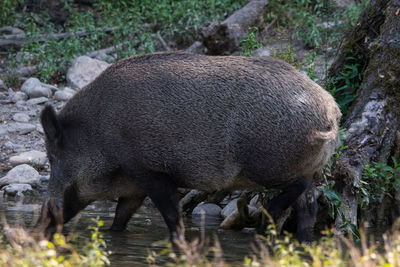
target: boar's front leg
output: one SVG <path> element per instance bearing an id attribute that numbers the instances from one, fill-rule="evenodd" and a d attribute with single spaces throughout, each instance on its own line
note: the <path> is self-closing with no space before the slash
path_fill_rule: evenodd
<path id="1" fill-rule="evenodd" d="M 179 234 L 183 234 L 183 225 L 181 213 L 181 209 L 179 205 L 180 198 L 179 193 L 175 184 L 171 181 L 169 176 L 163 174 L 159 174 L 152 178 L 148 180 L 152 182 L 146 186 L 148 195 L 162 215 L 166 224 L 167 224 L 171 237 L 171 241 L 174 241 L 175 238 L 179 238 Z"/>
<path id="2" fill-rule="evenodd" d="M 122 231 L 126 229 L 127 224 L 132 216 L 142 204 L 146 196 L 145 194 L 136 194 L 135 196 L 127 197 L 121 197 L 119 198 L 113 223 L 110 229 L 110 230 L 115 231 Z"/>

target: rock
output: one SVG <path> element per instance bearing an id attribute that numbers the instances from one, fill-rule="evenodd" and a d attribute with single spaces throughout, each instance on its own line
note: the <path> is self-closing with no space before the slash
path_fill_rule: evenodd
<path id="1" fill-rule="evenodd" d="M 192 212 L 192 215 L 201 215 L 203 211 L 204 211 L 206 215 L 211 216 L 220 216 L 221 210 L 221 209 L 218 205 L 210 203 L 205 203 L 203 202 L 196 206 Z"/>
<path id="2" fill-rule="evenodd" d="M 186 52 L 193 53 L 204 54 L 205 47 L 203 43 L 204 42 L 196 41 L 190 46 L 190 47 L 186 49 Z"/>
<path id="3" fill-rule="evenodd" d="M 28 96 L 23 92 L 17 92 L 12 96 L 11 101 L 15 103 L 22 100 L 23 101 L 27 100 L 28 98 Z"/>
<path id="4" fill-rule="evenodd" d="M 8 129 L 6 125 L 0 125 L 0 137 L 5 135 L 9 132 L 8 131 L 7 129 Z"/>
<path id="5" fill-rule="evenodd" d="M 15 146 L 11 141 L 7 141 L 2 144 L 2 148 L 7 150 L 11 150 L 13 151 Z"/>
<path id="6" fill-rule="evenodd" d="M 4 194 L 10 196 L 21 196 L 32 193 L 33 191 L 32 186 L 29 184 L 11 184 L 4 187 L 3 188 Z"/>
<path id="7" fill-rule="evenodd" d="M 249 205 L 251 207 L 258 207 L 258 204 L 257 206 L 259 198 L 259 194 L 257 194 L 250 200 Z"/>
<path id="8" fill-rule="evenodd" d="M 110 65 L 104 61 L 96 60 L 98 59 L 93 59 L 87 56 L 80 56 L 73 61 L 72 66 L 68 70 L 66 78 L 69 86 L 74 89 L 80 89 L 85 86 L 92 81 L 102 72 Z"/>
<path id="9" fill-rule="evenodd" d="M 24 152 L 18 155 L 14 156 L 11 157 L 9 161 L 12 166 L 14 166 L 22 164 L 33 164 L 41 167 L 45 165 L 47 160 L 47 158 L 46 153 L 39 151 L 35 150 L 31 150 L 33 151 Z"/>
<path id="10" fill-rule="evenodd" d="M 40 180 L 40 176 L 38 172 L 32 167 L 26 164 L 22 164 L 22 165 L 17 166 L 10 170 L 4 177 L 0 179 L 0 187 L 11 184 L 25 184 L 36 185 L 38 184 Z"/>
<path id="11" fill-rule="evenodd" d="M 4 100 L 8 99 L 8 97 L 5 93 L 1 92 L 0 93 L 0 100 Z"/>
<path id="12" fill-rule="evenodd" d="M 237 211 L 237 204 L 238 198 L 236 198 L 232 200 L 221 210 L 221 215 L 224 219 L 234 212 L 235 211 Z"/>
<path id="13" fill-rule="evenodd" d="M 8 125 L 7 131 L 10 133 L 17 133 L 22 134 L 20 135 L 26 134 L 36 129 L 36 126 L 28 123 L 23 123 L 18 122 Z"/>
<path id="14" fill-rule="evenodd" d="M 45 175 L 47 176 L 41 176 L 40 178 L 40 182 L 48 182 L 50 178 L 50 175 Z"/>
<path id="15" fill-rule="evenodd" d="M 8 89 L 5 85 L 3 80 L 0 79 L 0 91 L 6 92 L 7 90 L 8 92 Z"/>
<path id="16" fill-rule="evenodd" d="M 25 32 L 22 30 L 18 28 L 10 26 L 4 26 L 0 28 L 0 35 L 21 35 L 20 38 L 24 38 L 25 36 Z"/>
<path id="17" fill-rule="evenodd" d="M 50 97 L 52 94 L 52 89 L 57 91 L 57 87 L 43 83 L 42 83 L 36 78 L 33 77 L 28 79 L 22 84 L 21 91 L 25 93 L 30 97 L 28 98 L 46 97 Z"/>
<path id="18" fill-rule="evenodd" d="M 350 5 L 355 5 L 355 1 L 353 0 L 335 0 L 337 6 L 341 8 L 344 8 Z"/>
<path id="19" fill-rule="evenodd" d="M 54 93 L 54 98 L 59 101 L 68 101 L 75 93 L 75 91 L 67 87 L 66 86 L 63 90 L 59 90 Z"/>
<path id="20" fill-rule="evenodd" d="M 46 97 L 37 97 L 39 98 L 35 98 L 27 100 L 26 103 L 28 105 L 36 105 L 45 103 L 49 101 L 50 100 Z"/>
<path id="21" fill-rule="evenodd" d="M 28 122 L 30 120 L 30 116 L 24 113 L 15 113 L 12 118 L 14 121 L 19 122 Z"/>

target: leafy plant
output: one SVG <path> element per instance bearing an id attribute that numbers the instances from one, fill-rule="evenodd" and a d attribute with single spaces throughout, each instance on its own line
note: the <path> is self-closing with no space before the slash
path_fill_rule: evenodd
<path id="1" fill-rule="evenodd" d="M 44 240 L 36 242 L 33 236 L 22 229 L 10 229 L 7 225 L 0 236 L 0 266 L 19 266 L 24 267 L 45 266 L 62 267 L 69 266 L 98 267 L 111 264 L 108 259 L 109 252 L 105 251 L 106 245 L 99 230 L 103 225 L 102 221 L 95 218 L 94 225 L 89 227 L 92 233 L 90 240 L 84 240 L 83 247 L 79 250 L 76 245 L 76 237 L 69 241 L 63 234 L 55 234 L 52 241 Z"/>
<path id="2" fill-rule="evenodd" d="M 382 203 L 384 196 L 392 197 L 392 193 L 398 190 L 400 185 L 400 165 L 393 156 L 392 158 L 393 166 L 390 166 L 384 163 L 377 162 L 373 162 L 370 164 L 368 164 L 364 167 L 362 184 L 361 189 L 361 193 L 359 197 L 359 200 L 362 208 L 367 208 L 373 204 Z"/>
<path id="3" fill-rule="evenodd" d="M 362 81 L 366 67 L 357 62 L 362 62 L 361 58 L 348 57 L 347 60 L 353 60 L 355 63 L 351 65 L 344 65 L 344 69 L 340 72 L 338 76 L 332 79 L 329 83 L 328 87 L 330 88 L 329 91 L 335 98 L 340 107 L 344 117 L 347 115 L 348 109 L 351 104 L 354 100 L 356 96 L 356 93 Z"/>
<path id="4" fill-rule="evenodd" d="M 258 49 L 259 48 L 263 46 L 256 40 L 256 36 L 258 33 L 258 28 L 256 27 L 250 27 L 249 29 L 250 33 L 248 34 L 247 38 L 240 40 L 241 46 L 240 46 L 243 52 L 243 55 L 248 57 L 252 57 L 253 55 L 254 50 Z"/>

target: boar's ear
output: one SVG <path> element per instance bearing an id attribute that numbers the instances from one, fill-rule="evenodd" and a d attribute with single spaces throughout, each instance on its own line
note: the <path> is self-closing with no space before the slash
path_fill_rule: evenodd
<path id="1" fill-rule="evenodd" d="M 47 105 L 43 110 L 41 114 L 41 122 L 46 136 L 48 140 L 52 142 L 57 140 L 60 139 L 61 135 L 61 129 L 59 121 L 58 121 L 56 113 L 53 107 L 49 105 Z"/>

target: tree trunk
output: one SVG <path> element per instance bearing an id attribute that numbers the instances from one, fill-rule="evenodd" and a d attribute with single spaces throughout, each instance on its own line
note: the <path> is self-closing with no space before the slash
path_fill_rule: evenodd
<path id="1" fill-rule="evenodd" d="M 348 207 L 343 210 L 346 220 L 356 225 L 359 220 L 357 194 L 361 186 L 362 174 L 366 165 L 374 161 L 379 162 L 390 163 L 391 156 L 398 156 L 400 128 L 400 79 L 400 0 L 372 0 L 351 33 L 343 42 L 335 63 L 329 72 L 331 77 L 337 76 L 343 68 L 344 64 L 348 64 L 348 57 L 360 58 L 366 66 L 365 74 L 357 93 L 357 97 L 352 106 L 344 126 L 347 130 L 343 140 L 345 147 L 340 155 L 333 164 L 333 175 L 336 182 L 336 189 L 342 193 L 342 205 Z M 336 220 L 335 224 L 338 228 L 344 224 L 340 216 Z"/>

